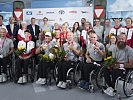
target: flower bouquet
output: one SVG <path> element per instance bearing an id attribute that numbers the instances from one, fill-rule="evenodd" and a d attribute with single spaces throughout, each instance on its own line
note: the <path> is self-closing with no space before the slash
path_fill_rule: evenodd
<path id="1" fill-rule="evenodd" d="M 54 60 L 57 61 L 63 61 L 67 53 L 66 51 L 61 48 L 58 48 L 58 46 L 53 46 L 55 47 L 51 48 L 50 53 L 52 53 L 54 56 Z"/>
<path id="2" fill-rule="evenodd" d="M 15 51 L 15 54 L 18 56 L 26 52 L 26 50 L 24 46 L 22 46 L 18 47 Z"/>
<path id="3" fill-rule="evenodd" d="M 46 54 L 42 55 L 44 54 L 39 54 L 40 60 L 40 61 L 45 62 L 46 61 L 50 61 L 49 55 Z"/>
<path id="4" fill-rule="evenodd" d="M 104 59 L 103 65 L 106 67 L 112 67 L 116 64 L 117 60 L 117 59 L 112 57 L 112 52 L 111 51 L 107 51 L 106 56 Z"/>

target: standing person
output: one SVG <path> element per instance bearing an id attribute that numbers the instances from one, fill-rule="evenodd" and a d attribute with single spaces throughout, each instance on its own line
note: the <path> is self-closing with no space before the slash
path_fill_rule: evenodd
<path id="1" fill-rule="evenodd" d="M 59 62 L 58 67 L 58 72 L 59 76 L 58 74 L 59 78 L 58 76 L 59 80 L 59 84 L 58 82 L 57 87 L 59 87 L 65 89 L 66 89 L 66 75 L 69 68 L 74 68 L 74 64 L 78 61 L 78 56 L 79 56 L 81 52 L 80 47 L 80 45 L 74 41 L 73 37 L 73 33 L 71 32 L 70 31 L 67 35 L 68 39 L 67 37 L 68 41 L 65 43 L 64 43 L 62 47 L 65 51 L 66 52 L 67 52 L 66 56 L 65 61 L 63 61 Z"/>
<path id="2" fill-rule="evenodd" d="M 6 33 L 7 31 L 6 26 L 3 25 L 3 17 L 4 16 L 0 15 L 0 28 L 5 28 L 6 29 Z"/>
<path id="3" fill-rule="evenodd" d="M 98 41 L 101 42 L 103 42 L 103 36 L 104 28 L 101 24 L 100 19 L 96 19 L 95 22 L 96 25 L 93 27 L 93 29 L 96 33 L 98 37 Z"/>
<path id="4" fill-rule="evenodd" d="M 110 24 L 110 19 L 106 19 L 105 21 L 105 25 L 104 36 L 104 43 L 107 44 L 108 42 L 108 38 L 107 37 L 109 34 L 112 27 Z"/>
<path id="5" fill-rule="evenodd" d="M 45 36 L 43 32 L 40 32 L 38 38 L 38 40 L 36 42 L 36 47 L 38 47 L 44 43 L 45 43 Z"/>
<path id="6" fill-rule="evenodd" d="M 89 80 L 90 74 L 92 70 L 96 70 L 97 68 L 95 64 L 93 64 L 93 62 L 97 62 L 98 64 L 102 63 L 102 60 L 105 55 L 105 48 L 103 44 L 97 41 L 98 37 L 96 33 L 93 31 L 92 30 L 89 34 L 90 44 L 87 45 L 87 50 L 85 55 L 86 59 L 86 63 L 84 64 L 82 69 L 81 72 L 81 79 L 82 79 L 80 83 L 79 87 L 84 89 L 87 90 L 88 90 L 90 85 L 92 85 Z"/>
<path id="7" fill-rule="evenodd" d="M 116 36 L 120 35 L 121 32 L 123 32 L 123 29 L 120 22 L 121 22 L 120 19 L 115 19 L 114 22 L 114 27 L 112 28 L 111 29 L 109 33 L 115 34 Z"/>
<path id="8" fill-rule="evenodd" d="M 85 18 L 81 18 L 81 25 L 79 27 L 80 32 L 82 32 L 82 31 L 85 27 L 86 19 Z"/>
<path id="9" fill-rule="evenodd" d="M 33 39 L 32 39 L 35 43 L 38 38 L 38 36 L 40 32 L 40 27 L 37 25 L 36 25 L 35 21 L 36 23 L 36 19 L 32 17 L 31 20 L 31 24 L 27 26 L 27 29 L 29 29 Z"/>
<path id="10" fill-rule="evenodd" d="M 24 33 L 27 29 L 27 24 L 24 20 L 21 24 L 22 26 L 22 28 L 18 30 L 17 38 L 19 41 L 23 40 L 24 41 L 28 39 L 25 39 L 25 37 L 30 39 L 31 41 L 32 39 L 32 35 L 31 34 L 27 34 L 25 35 L 25 33 Z M 28 30 L 29 32 L 30 33 L 30 30 Z M 27 35 L 29 36 L 25 36 Z"/>
<path id="11" fill-rule="evenodd" d="M 9 20 L 9 24 L 7 25 L 6 26 L 9 36 L 9 38 L 11 38 L 12 39 L 14 43 L 14 47 L 17 48 L 17 44 L 18 42 L 17 37 L 18 29 L 19 29 L 17 25 L 16 23 L 15 25 L 15 18 L 14 17 L 10 17 Z"/>
<path id="12" fill-rule="evenodd" d="M 50 32 L 52 31 L 52 28 L 50 24 L 49 26 L 48 19 L 49 18 L 45 17 L 43 19 L 44 24 L 41 26 L 41 31 Z"/>
<path id="13" fill-rule="evenodd" d="M 128 44 L 131 48 L 131 43 L 132 45 L 131 40 L 131 39 L 133 35 L 133 28 L 132 24 L 133 22 L 131 18 L 129 16 L 127 19 L 126 17 L 125 23 L 126 21 L 126 25 L 123 29 L 123 33 L 125 33 L 127 37 L 127 46 Z"/>
<path id="14" fill-rule="evenodd" d="M 61 32 L 59 36 L 60 42 L 59 40 L 60 44 L 60 48 L 67 40 L 67 36 L 68 32 L 67 30 L 67 26 L 63 25 L 62 24 L 61 31 Z"/>
<path id="15" fill-rule="evenodd" d="M 20 18 L 16 18 L 16 22 L 18 29 L 21 29 L 22 27 L 21 23 L 21 19 Z"/>
<path id="16" fill-rule="evenodd" d="M 109 43 L 106 45 L 106 49 L 109 51 L 113 51 L 113 49 L 116 45 L 117 40 L 115 35 L 111 35 L 109 39 Z"/>
<path id="17" fill-rule="evenodd" d="M 6 37 L 6 33 L 7 33 L 5 28 L 0 28 L 0 78 L 0 82 L 6 82 L 7 81 L 7 77 L 6 72 L 7 74 L 6 70 L 7 72 L 7 65 L 10 61 L 10 57 L 13 52 L 14 44 L 13 46 L 13 41 L 10 39 Z M 3 72 L 1 69 L 1 68 L 3 68 Z"/>
<path id="18" fill-rule="evenodd" d="M 133 49 L 127 45 L 126 44 L 126 36 L 125 34 L 122 34 L 118 35 L 118 41 L 116 46 L 114 47 L 112 52 L 113 58 L 116 58 L 117 62 L 114 66 L 111 66 L 112 71 L 111 69 L 110 71 L 110 68 L 105 67 L 107 68 L 105 68 L 103 73 L 104 75 L 105 81 L 108 86 L 109 87 L 105 89 L 104 92 L 109 95 L 112 96 L 116 95 L 115 94 L 115 83 L 118 77 L 123 76 L 126 70 L 132 68 L 133 68 L 132 66 L 133 64 Z"/>
<path id="19" fill-rule="evenodd" d="M 79 23 L 77 22 L 75 22 L 73 26 L 72 32 L 74 33 L 74 41 L 77 43 L 79 43 L 80 39 L 80 34 L 79 27 Z"/>

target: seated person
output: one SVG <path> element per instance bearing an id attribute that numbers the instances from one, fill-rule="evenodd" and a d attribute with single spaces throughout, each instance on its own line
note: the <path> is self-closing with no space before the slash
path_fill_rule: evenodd
<path id="1" fill-rule="evenodd" d="M 65 61 L 63 61 L 59 62 L 58 67 L 58 72 L 59 76 L 58 74 L 59 78 L 58 76 L 59 84 L 58 82 L 57 87 L 59 87 L 65 89 L 66 87 L 66 75 L 69 68 L 73 68 L 74 63 L 78 61 L 78 56 L 79 56 L 81 52 L 80 49 L 80 45 L 74 41 L 73 34 L 72 32 L 68 32 L 67 37 L 67 42 L 63 44 L 62 48 L 65 50 L 66 54 L 66 56 Z"/>
<path id="2" fill-rule="evenodd" d="M 7 76 L 6 78 L 7 74 L 6 76 L 7 70 L 7 65 L 10 61 L 10 57 L 13 52 L 14 44 L 13 46 L 13 41 L 11 39 L 7 38 L 6 37 L 6 29 L 4 28 L 0 28 L 0 82 L 6 82 L 7 80 Z M 1 72 L 1 65 L 3 69 L 2 70 Z"/>
<path id="3" fill-rule="evenodd" d="M 119 76 L 123 76 L 127 68 L 128 69 L 133 68 L 133 49 L 127 45 L 126 44 L 126 36 L 125 34 L 121 34 L 119 35 L 118 36 L 118 41 L 116 45 L 112 50 L 113 59 L 114 58 L 116 58 L 117 62 L 115 65 L 115 66 L 106 67 L 104 70 L 104 74 L 105 82 L 107 83 L 108 87 L 108 88 L 104 90 L 105 93 L 111 96 L 114 96 L 115 94 L 115 83 L 117 79 Z M 113 68 L 110 68 L 111 67 Z"/>
<path id="4" fill-rule="evenodd" d="M 17 83 L 21 84 L 22 83 L 27 83 L 27 79 L 26 75 L 28 74 L 28 69 L 29 59 L 33 57 L 35 52 L 35 43 L 32 41 L 30 40 L 33 39 L 28 37 L 31 37 L 30 32 L 29 30 L 25 30 L 24 33 L 23 39 L 22 40 L 18 42 L 18 48 L 19 48 L 23 47 L 25 50 L 26 51 L 21 54 L 17 56 L 19 57 L 16 59 L 16 71 L 17 69 L 16 74 L 18 79 L 19 78 Z"/>
<path id="5" fill-rule="evenodd" d="M 54 68 L 55 65 L 56 64 L 50 61 L 41 61 L 40 59 L 38 69 L 38 77 L 39 77 L 37 81 L 36 80 L 36 84 L 46 84 L 46 80 L 48 73 L 47 72 L 47 68 L 50 68 L 48 67 L 53 68 Z M 52 41 L 52 36 L 50 32 L 46 32 L 45 35 L 45 42 L 41 43 L 43 44 L 41 45 L 37 48 L 35 53 L 37 54 L 41 54 L 41 52 L 44 56 L 44 54 L 49 56 L 50 52 L 50 49 L 56 45 L 56 44 L 57 43 Z"/>
<path id="6" fill-rule="evenodd" d="M 85 55 L 86 59 L 86 63 L 84 64 L 82 69 L 81 72 L 81 81 L 79 87 L 87 90 L 89 89 L 89 85 L 91 85 L 91 83 L 89 81 L 89 77 L 92 70 L 96 70 L 97 68 L 95 64 L 92 63 L 95 62 L 100 64 L 101 63 L 103 58 L 105 54 L 105 48 L 103 44 L 97 41 L 97 35 L 94 31 L 90 31 L 89 34 L 90 44 L 87 45 L 87 50 Z"/>

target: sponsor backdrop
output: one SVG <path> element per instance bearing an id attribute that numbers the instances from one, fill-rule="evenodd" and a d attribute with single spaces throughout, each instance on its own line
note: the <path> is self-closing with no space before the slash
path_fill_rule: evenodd
<path id="1" fill-rule="evenodd" d="M 81 18 L 85 18 L 92 23 L 93 21 L 93 8 L 91 7 L 71 7 L 69 8 L 43 8 L 39 9 L 41 8 L 37 9 L 23 9 L 23 20 L 27 22 L 28 24 L 30 23 L 30 19 L 33 17 L 37 19 L 37 24 L 41 26 L 43 23 L 42 19 L 45 17 L 47 17 L 49 19 L 49 23 L 52 25 L 56 22 L 60 24 L 60 25 L 65 22 L 68 22 L 71 28 L 73 26 L 74 22 L 78 21 L 79 23 L 81 22 Z"/>
<path id="2" fill-rule="evenodd" d="M 116 18 L 119 18 L 121 21 L 121 23 L 124 27 L 125 23 L 125 19 L 128 17 L 131 17 L 133 20 L 133 0 L 107 0 L 107 13 L 106 11 L 107 15 L 107 18 L 110 19 L 111 19 L 111 24 L 114 25 L 114 21 L 112 21 Z"/>
<path id="3" fill-rule="evenodd" d="M 0 15 L 2 15 L 4 19 L 3 18 L 3 23 L 4 25 L 8 25 L 9 23 L 9 17 L 13 16 L 12 15 L 12 12 L 0 12 Z"/>

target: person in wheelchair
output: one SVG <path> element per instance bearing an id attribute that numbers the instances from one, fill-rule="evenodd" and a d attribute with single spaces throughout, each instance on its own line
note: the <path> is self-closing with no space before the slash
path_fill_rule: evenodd
<path id="1" fill-rule="evenodd" d="M 117 38 L 118 40 L 116 45 L 112 50 L 112 54 L 113 58 L 116 58 L 117 63 L 113 66 L 109 67 L 105 67 L 104 71 L 103 74 L 104 72 L 105 83 L 106 83 L 108 87 L 104 89 L 104 93 L 109 94 L 107 95 L 113 96 L 117 93 L 114 92 L 116 92 L 115 88 L 115 84 L 118 77 L 122 77 L 124 76 L 127 69 L 129 69 L 133 68 L 133 49 L 127 45 L 126 44 L 126 35 L 124 34 L 120 34 L 120 36 L 119 34 Z"/>
<path id="2" fill-rule="evenodd" d="M 27 83 L 28 68 L 28 66 L 30 59 L 34 56 L 35 50 L 35 44 L 32 40 L 31 42 L 32 38 L 32 37 L 29 30 L 25 30 L 24 33 L 25 34 L 19 34 L 21 35 L 21 39 L 18 43 L 18 47 L 19 51 L 21 49 L 24 51 L 15 52 L 17 56 L 16 59 L 16 73 L 18 80 L 17 82 L 18 84 Z"/>
<path id="3" fill-rule="evenodd" d="M 48 58 L 52 59 L 53 57 L 54 56 L 50 53 L 50 49 L 56 45 L 56 42 L 51 41 L 52 39 L 52 34 L 50 32 L 46 32 L 45 35 L 45 42 L 44 42 L 37 48 L 35 53 L 37 54 L 41 54 L 45 55 L 45 58 L 47 54 Z M 41 61 L 41 57 L 39 61 L 38 72 L 38 81 L 37 79 L 36 84 L 42 84 L 42 85 L 46 84 L 46 80 L 48 75 L 47 70 L 48 68 L 52 69 L 50 68 L 54 68 L 55 64 L 54 62 L 50 61 Z"/>
<path id="4" fill-rule="evenodd" d="M 67 86 L 66 80 L 66 76 L 68 69 L 73 68 L 75 64 L 78 60 L 78 56 L 79 56 L 81 52 L 80 47 L 80 45 L 74 41 L 73 34 L 72 32 L 68 32 L 67 37 L 67 42 L 63 44 L 62 48 L 65 50 L 66 54 L 65 59 L 64 57 L 64 61 L 59 62 L 58 65 L 58 75 L 59 73 L 58 78 L 59 84 L 58 82 L 57 87 L 64 89 L 66 89 L 66 84 Z"/>
<path id="5" fill-rule="evenodd" d="M 90 84 L 90 79 L 89 79 L 91 71 L 98 69 L 94 62 L 97 62 L 95 63 L 101 64 L 102 62 L 102 60 L 105 54 L 105 48 L 103 44 L 97 41 L 97 33 L 96 35 L 95 31 L 90 31 L 89 34 L 90 43 L 87 45 L 87 50 L 85 55 L 86 59 L 86 62 L 85 62 L 81 71 L 81 80 L 79 86 L 81 88 L 87 90 L 89 90 L 89 88 L 92 84 L 91 82 Z"/>
<path id="6" fill-rule="evenodd" d="M 10 61 L 10 56 L 12 55 L 14 46 L 13 43 L 14 42 L 10 39 L 6 37 L 6 29 L 4 28 L 0 28 L 0 82 L 6 82 L 7 80 L 7 74 L 6 76 L 7 70 L 7 65 Z"/>

